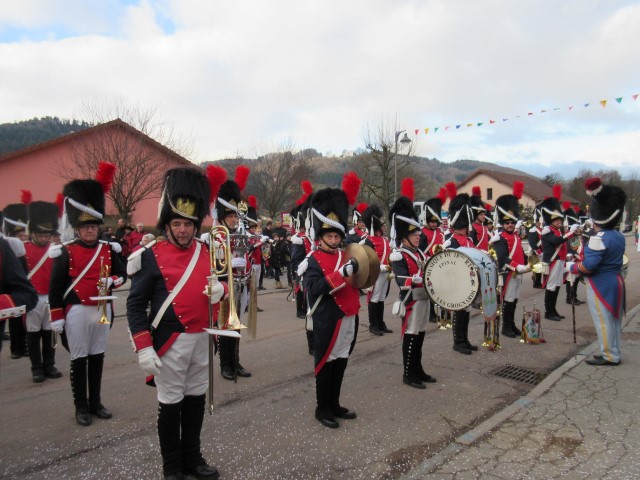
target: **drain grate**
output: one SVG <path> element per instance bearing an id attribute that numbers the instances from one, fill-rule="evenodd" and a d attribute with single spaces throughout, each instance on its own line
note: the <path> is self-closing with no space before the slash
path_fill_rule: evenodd
<path id="1" fill-rule="evenodd" d="M 506 365 L 506 366 L 495 372 L 494 375 L 500 377 L 518 381 L 532 385 L 538 385 L 546 376 L 546 374 L 511 365 Z"/>

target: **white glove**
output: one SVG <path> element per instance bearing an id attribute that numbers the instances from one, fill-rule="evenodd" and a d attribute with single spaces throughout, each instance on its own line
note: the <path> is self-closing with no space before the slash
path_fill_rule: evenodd
<path id="1" fill-rule="evenodd" d="M 108 289 L 112 287 L 114 282 L 112 278 L 111 277 L 107 277 L 105 278 L 101 278 L 100 281 L 102 287 L 104 287 L 106 284 L 106 289 Z"/>
<path id="2" fill-rule="evenodd" d="M 201 241 L 202 241 L 207 244 L 210 245 L 210 233 L 208 232 L 204 232 L 200 237 Z"/>
<path id="3" fill-rule="evenodd" d="M 490 238 L 489 243 L 492 244 L 500 240 L 501 239 L 501 235 L 497 232 L 495 232 Z"/>
<path id="4" fill-rule="evenodd" d="M 443 245 L 443 249 L 446 249 L 451 247 L 451 239 L 447 239 L 442 245 Z"/>
<path id="5" fill-rule="evenodd" d="M 423 282 L 423 280 L 421 276 L 416 274 L 417 275 L 413 275 L 411 280 L 413 285 L 415 285 L 419 284 Z"/>
<path id="6" fill-rule="evenodd" d="M 391 267 L 389 265 L 385 264 L 381 264 L 380 267 L 380 272 L 386 273 L 387 272 L 391 270 Z"/>
<path id="7" fill-rule="evenodd" d="M 246 267 L 246 259 L 242 257 L 237 257 L 232 259 L 232 268 L 237 269 L 245 269 Z"/>
<path id="8" fill-rule="evenodd" d="M 348 262 L 343 265 L 340 271 L 342 276 L 342 277 L 346 278 L 352 275 L 358 271 L 358 265 L 357 261 L 353 258 L 350 258 Z"/>
<path id="9" fill-rule="evenodd" d="M 576 263 L 574 262 L 566 262 L 565 265 L 565 270 L 564 268 L 565 273 L 571 273 L 572 266 Z"/>
<path id="10" fill-rule="evenodd" d="M 51 322 L 51 327 L 54 332 L 60 335 L 63 331 L 65 323 L 65 319 L 59 319 L 61 320 L 56 320 Z"/>
<path id="11" fill-rule="evenodd" d="M 269 237 L 264 235 L 260 237 L 260 243 L 262 243 L 263 244 L 268 242 L 269 241 Z"/>
<path id="12" fill-rule="evenodd" d="M 577 224 L 575 224 L 571 226 L 569 231 L 571 232 L 569 233 L 575 233 L 576 231 L 579 227 L 579 225 Z"/>
<path id="13" fill-rule="evenodd" d="M 516 222 L 515 229 L 517 232 L 521 227 L 523 222 L 521 221 L 523 220 L 519 220 Z"/>
<path id="14" fill-rule="evenodd" d="M 122 249 L 121 245 L 119 243 L 115 242 L 110 242 L 110 245 L 114 253 L 121 253 Z"/>
<path id="15" fill-rule="evenodd" d="M 148 375 L 157 375 L 159 372 L 159 368 L 162 367 L 162 363 L 160 359 L 155 351 L 153 347 L 146 347 L 141 350 L 137 352 L 138 356 L 139 364 L 142 370 Z"/>
<path id="16" fill-rule="evenodd" d="M 209 295 L 208 289 L 209 285 L 205 286 L 203 294 L 209 296 L 210 302 L 212 304 L 218 303 L 224 295 L 224 287 L 218 280 L 217 276 L 213 276 L 211 280 L 211 295 Z"/>
<path id="17" fill-rule="evenodd" d="M 521 274 L 529 272 L 531 270 L 529 265 L 517 265 L 516 268 L 517 273 Z"/>

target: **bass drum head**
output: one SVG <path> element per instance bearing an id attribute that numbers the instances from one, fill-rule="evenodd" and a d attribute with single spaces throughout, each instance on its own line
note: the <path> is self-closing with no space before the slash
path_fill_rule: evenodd
<path id="1" fill-rule="evenodd" d="M 430 258 L 425 266 L 424 281 L 424 287 L 429 297 L 434 303 L 447 310 L 461 310 L 471 305 L 479 292 L 480 285 L 477 268 L 473 260 L 466 254 L 456 249 L 452 249 L 439 252 Z"/>

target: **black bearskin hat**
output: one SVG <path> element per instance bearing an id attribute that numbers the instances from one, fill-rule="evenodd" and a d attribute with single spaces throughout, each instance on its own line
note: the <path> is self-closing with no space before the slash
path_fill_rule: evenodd
<path id="1" fill-rule="evenodd" d="M 425 223 L 435 221 L 439 224 L 443 223 L 442 222 L 441 215 L 443 200 L 439 197 L 433 197 L 435 198 L 428 199 L 425 203 Z"/>
<path id="2" fill-rule="evenodd" d="M 70 225 L 74 228 L 87 224 L 104 224 L 103 220 L 105 212 L 105 197 L 102 184 L 96 180 L 86 179 L 74 180 L 65 185 L 63 189 L 63 194 L 65 198 L 65 210 Z"/>
<path id="3" fill-rule="evenodd" d="M 207 215 L 210 195 L 210 187 L 205 174 L 203 170 L 189 167 L 179 167 L 167 171 L 165 175 L 163 192 L 159 205 L 157 228 L 164 231 L 165 227 L 172 219 L 181 218 L 193 221 L 197 231 Z"/>
<path id="4" fill-rule="evenodd" d="M 3 230 L 4 234 L 10 237 L 22 232 L 26 231 L 28 220 L 27 205 L 23 203 L 19 203 L 17 204 L 10 204 L 5 207 L 2 213 L 3 215 Z"/>
<path id="5" fill-rule="evenodd" d="M 238 207 L 241 202 L 241 191 L 237 183 L 233 180 L 227 180 L 221 185 L 216 201 L 216 208 L 217 218 L 219 222 L 223 221 L 226 215 L 233 213 L 238 213 Z"/>
<path id="6" fill-rule="evenodd" d="M 482 213 L 486 213 L 485 205 L 481 198 L 481 190 L 479 186 L 474 186 L 472 189 L 472 194 L 469 198 L 469 206 L 471 207 L 473 215 L 473 219 L 476 219 L 478 215 Z"/>
<path id="7" fill-rule="evenodd" d="M 620 187 L 611 185 L 602 185 L 600 178 L 592 178 L 586 180 L 585 184 L 588 195 L 592 197 L 590 210 L 592 221 L 603 229 L 612 229 L 616 227 L 621 220 L 626 201 L 626 194 Z"/>
<path id="8" fill-rule="evenodd" d="M 302 204 L 298 207 L 297 216 L 300 222 L 298 226 L 298 230 L 304 229 L 308 231 L 311 227 L 311 222 L 310 211 L 313 193 L 308 196 Z M 306 223 L 309 218 L 309 224 Z"/>
<path id="9" fill-rule="evenodd" d="M 248 224 L 248 228 L 250 228 L 258 225 L 258 220 L 257 201 L 256 197 L 252 195 L 248 199 L 248 205 L 247 209 L 246 218 Z"/>
<path id="10" fill-rule="evenodd" d="M 559 218 L 564 218 L 561 207 L 560 202 L 557 198 L 553 197 L 548 197 L 539 204 L 540 209 L 542 216 L 543 221 L 545 225 L 550 225 L 553 220 Z"/>
<path id="11" fill-rule="evenodd" d="M 298 217 L 299 212 L 301 206 L 298 205 L 293 208 L 289 211 L 289 214 L 291 218 L 292 226 L 292 231 L 294 234 L 299 230 L 300 220 Z"/>
<path id="12" fill-rule="evenodd" d="M 54 203 L 39 201 L 33 201 L 28 206 L 28 213 L 29 219 L 28 223 L 30 233 L 54 233 L 58 228 L 58 221 L 59 211 L 58 206 Z"/>
<path id="13" fill-rule="evenodd" d="M 370 235 L 374 235 L 376 231 L 378 231 L 382 229 L 384 214 L 382 210 L 379 206 L 375 204 L 370 204 L 364 211 L 362 215 L 362 220 Z"/>
<path id="14" fill-rule="evenodd" d="M 501 195 L 496 201 L 494 212 L 494 220 L 499 226 L 505 221 L 510 220 L 517 222 L 520 218 L 520 212 L 518 199 L 514 194 Z"/>
<path id="15" fill-rule="evenodd" d="M 344 238 L 346 233 L 349 211 L 349 207 L 347 197 L 343 190 L 336 188 L 325 188 L 314 193 L 310 202 L 310 207 L 312 209 L 312 232 L 311 237 L 315 240 L 320 239 L 321 235 L 327 232 L 337 232 Z"/>
<path id="16" fill-rule="evenodd" d="M 565 202 L 567 203 L 563 205 L 564 210 L 563 211 L 564 221 L 565 225 L 570 226 L 576 224 L 580 224 L 579 215 L 574 208 L 570 206 L 569 202 Z"/>
<path id="17" fill-rule="evenodd" d="M 463 193 L 455 196 L 451 201 L 449 205 L 448 216 L 448 224 L 449 228 L 454 229 L 468 228 L 473 221 L 473 215 L 469 204 L 470 198 L 468 194 Z"/>
<path id="18" fill-rule="evenodd" d="M 389 212 L 389 219 L 391 226 L 390 236 L 393 244 L 395 240 L 395 246 L 400 246 L 403 238 L 406 238 L 411 233 L 416 230 L 420 230 L 421 226 L 414 208 L 412 201 L 406 196 L 400 196 L 392 206 Z"/>

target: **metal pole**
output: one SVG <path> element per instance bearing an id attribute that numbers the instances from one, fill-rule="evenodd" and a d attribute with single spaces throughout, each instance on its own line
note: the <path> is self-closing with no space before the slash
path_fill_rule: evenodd
<path id="1" fill-rule="evenodd" d="M 394 203 L 396 199 L 397 201 L 398 196 L 397 183 L 397 158 L 398 142 L 398 138 L 399 134 L 400 133 L 396 132 L 395 137 L 395 141 L 394 162 Z"/>

